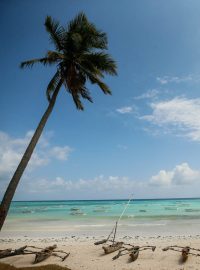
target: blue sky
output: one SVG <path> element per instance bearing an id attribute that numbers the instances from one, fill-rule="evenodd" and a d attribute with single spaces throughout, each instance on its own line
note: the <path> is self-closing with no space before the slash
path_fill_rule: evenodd
<path id="1" fill-rule="evenodd" d="M 112 97 L 103 95 L 99 89 L 93 86 L 89 87 L 95 104 L 85 103 L 85 112 L 77 111 L 70 97 L 64 89 L 61 91 L 53 112 L 15 195 L 15 200 L 40 199 L 85 199 L 126 198 L 132 193 L 138 198 L 189 197 L 198 197 L 200 188 L 200 165 L 199 161 L 200 145 L 200 48 L 200 1 L 177 0 L 93 1 L 46 0 L 38 1 L 7 1 L 0 2 L 1 45 L 0 55 L 1 79 L 0 119 L 0 198 L 6 187 L 34 130 L 47 106 L 45 91 L 47 84 L 54 72 L 54 68 L 47 68 L 39 65 L 30 70 L 19 70 L 20 61 L 43 56 L 47 50 L 52 48 L 44 27 L 45 16 L 50 15 L 64 25 L 80 11 L 84 11 L 90 20 L 108 34 L 109 52 L 118 63 L 118 76 L 105 78 L 113 93 Z"/>

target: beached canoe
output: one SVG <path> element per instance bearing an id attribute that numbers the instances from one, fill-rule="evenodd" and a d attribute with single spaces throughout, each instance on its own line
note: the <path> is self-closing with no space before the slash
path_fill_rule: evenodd
<path id="1" fill-rule="evenodd" d="M 185 261 L 188 259 L 188 255 L 190 251 L 190 247 L 186 246 L 188 247 L 184 247 L 181 252 L 182 254 L 182 260 Z"/>
<path id="2" fill-rule="evenodd" d="M 3 258 L 10 256 L 10 255 L 12 251 L 12 249 L 7 249 L 3 250 L 0 250 L 0 259 Z"/>
<path id="3" fill-rule="evenodd" d="M 134 248 L 129 254 L 130 257 L 132 261 L 134 261 L 138 258 L 139 254 L 139 247 L 134 247 Z"/>
<path id="4" fill-rule="evenodd" d="M 123 243 L 124 242 L 116 242 L 116 243 L 106 246 L 104 246 L 102 247 L 106 255 L 107 254 L 108 254 L 118 250 L 122 247 Z"/>
<path id="5" fill-rule="evenodd" d="M 55 245 L 47 247 L 46 248 L 37 253 L 36 253 L 34 262 L 33 263 L 35 264 L 41 262 L 45 260 L 52 255 L 52 254 L 55 248 L 56 250 L 57 246 L 58 245 Z"/>

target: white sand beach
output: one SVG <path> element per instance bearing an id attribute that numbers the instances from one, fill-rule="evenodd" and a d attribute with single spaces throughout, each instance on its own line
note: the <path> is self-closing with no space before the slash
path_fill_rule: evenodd
<path id="1" fill-rule="evenodd" d="M 104 253 L 101 245 L 95 246 L 94 242 L 103 238 L 105 235 L 92 236 L 92 230 L 90 236 L 78 236 L 74 235 L 63 237 L 8 237 L 0 237 L 0 245 L 1 249 L 11 248 L 15 249 L 25 245 L 33 245 L 42 248 L 53 244 L 57 244 L 58 248 L 70 253 L 69 257 L 63 263 L 59 258 L 53 257 L 48 258 L 46 261 L 36 265 L 45 265 L 53 263 L 68 267 L 73 270 L 112 270 L 110 269 L 123 270 L 135 269 L 142 270 L 153 270 L 157 269 L 162 270 L 200 270 L 200 257 L 189 255 L 188 260 L 184 263 L 181 262 L 180 257 L 180 253 L 172 251 L 162 251 L 162 248 L 172 245 L 189 246 L 195 248 L 200 248 L 200 235 L 194 235 L 180 236 L 176 235 L 170 236 L 159 235 L 149 236 L 135 236 L 123 235 L 125 236 L 120 235 L 117 240 L 141 246 L 144 245 L 156 245 L 155 253 L 150 250 L 141 251 L 138 258 L 135 262 L 131 262 L 128 255 L 123 256 L 113 261 L 112 258 L 118 253 L 116 252 L 106 255 Z M 19 267 L 31 266 L 34 259 L 34 255 L 17 256 L 1 259 L 0 261 L 6 263 Z"/>

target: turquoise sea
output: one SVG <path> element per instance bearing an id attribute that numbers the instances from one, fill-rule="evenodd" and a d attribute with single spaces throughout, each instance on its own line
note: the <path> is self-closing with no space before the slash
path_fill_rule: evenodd
<path id="1" fill-rule="evenodd" d="M 83 230 L 103 230 L 108 231 L 121 214 L 128 200 L 77 200 L 75 201 L 18 201 L 12 203 L 6 223 L 4 227 L 4 231 L 32 231 L 36 230 L 51 231 L 66 231 L 64 232 Z M 150 232 L 154 229 L 161 232 L 166 228 L 172 232 L 176 231 L 179 232 L 179 227 L 190 233 L 191 230 L 199 230 L 200 222 L 200 199 L 151 199 L 147 200 L 132 200 L 120 221 L 121 230 L 126 230 L 134 227 L 134 231 L 140 232 L 141 230 Z"/>
<path id="2" fill-rule="evenodd" d="M 126 200 L 78 200 L 74 201 L 17 201 L 12 203 L 9 213 L 9 219 L 44 220 L 74 220 L 72 221 L 89 219 L 96 220 L 115 220 L 119 217 L 128 201 Z M 162 220 L 169 219 L 185 219 L 200 218 L 200 199 L 150 199 L 148 200 L 132 200 L 126 210 L 122 219 L 143 220 L 147 219 L 151 220 L 158 219 Z"/>

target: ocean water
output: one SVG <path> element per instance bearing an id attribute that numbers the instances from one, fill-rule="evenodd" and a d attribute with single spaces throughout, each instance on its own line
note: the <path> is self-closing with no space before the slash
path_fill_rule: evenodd
<path id="1" fill-rule="evenodd" d="M 7 220 L 3 231 L 37 231 L 41 230 L 46 231 L 70 231 L 109 230 L 121 214 L 128 200 L 91 200 L 87 201 L 79 200 L 74 201 L 33 201 L 13 202 L 11 206 Z M 200 224 L 200 199 L 154 199 L 150 200 L 135 200 L 131 201 L 122 218 L 119 224 L 121 231 L 131 230 L 133 229 L 138 232 L 144 232 L 145 230 L 152 233 L 152 230 L 161 232 L 167 229 L 170 233 L 175 232 L 179 233 L 181 229 L 189 234 L 196 230 L 198 232 Z"/>
<path id="2" fill-rule="evenodd" d="M 10 209 L 8 218 L 11 219 L 50 220 L 73 220 L 73 221 L 85 219 L 94 219 L 98 220 L 102 219 L 109 220 L 116 220 L 121 214 L 128 200 L 77 200 L 75 201 L 23 201 L 13 202 Z M 150 199 L 148 200 L 132 200 L 126 210 L 122 218 L 126 220 L 127 219 L 140 220 L 144 219 L 153 220 L 158 219 L 162 220 L 169 219 L 183 219 L 200 218 L 200 199 Z"/>

